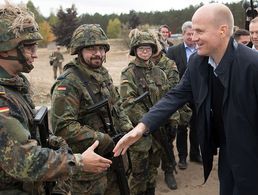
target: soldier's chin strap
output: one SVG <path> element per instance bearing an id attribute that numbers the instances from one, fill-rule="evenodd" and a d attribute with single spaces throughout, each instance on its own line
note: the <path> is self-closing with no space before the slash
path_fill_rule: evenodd
<path id="1" fill-rule="evenodd" d="M 20 45 L 18 45 L 16 49 L 17 51 L 17 56 L 9 56 L 5 57 L 0 55 L 0 59 L 8 60 L 13 61 L 19 61 L 20 64 L 22 64 L 23 68 L 22 72 L 27 73 L 28 73 L 35 67 L 31 64 L 28 64 L 26 58 L 23 53 L 24 49 L 24 47 L 21 43 Z"/>

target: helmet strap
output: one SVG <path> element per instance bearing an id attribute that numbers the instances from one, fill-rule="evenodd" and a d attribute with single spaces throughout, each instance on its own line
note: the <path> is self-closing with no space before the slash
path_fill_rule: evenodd
<path id="1" fill-rule="evenodd" d="M 21 43 L 19 46 L 18 44 L 17 51 L 17 59 L 20 63 L 21 64 L 23 65 L 23 69 L 22 72 L 28 73 L 35 67 L 31 64 L 28 64 L 25 56 L 24 55 L 24 47 Z"/>

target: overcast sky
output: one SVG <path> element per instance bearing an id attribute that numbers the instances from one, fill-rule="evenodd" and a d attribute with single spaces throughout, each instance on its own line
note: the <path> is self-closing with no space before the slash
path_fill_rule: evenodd
<path id="1" fill-rule="evenodd" d="M 75 6 L 79 15 L 86 13 L 92 14 L 96 13 L 105 14 L 110 14 L 114 13 L 118 14 L 123 13 L 127 13 L 131 10 L 146 12 L 155 11 L 167 11 L 171 9 L 182 9 L 191 5 L 199 5 L 201 2 L 206 3 L 211 2 L 211 0 L 201 0 L 203 1 L 197 0 L 32 0 L 35 7 L 39 7 L 40 12 L 47 18 L 52 10 L 55 14 L 62 5 L 63 9 L 70 8 L 73 3 Z M 224 3 L 229 2 L 240 2 L 240 0 L 216 0 L 214 1 Z M 28 0 L 10 0 L 11 2 L 18 3 L 22 2 L 27 4 Z"/>

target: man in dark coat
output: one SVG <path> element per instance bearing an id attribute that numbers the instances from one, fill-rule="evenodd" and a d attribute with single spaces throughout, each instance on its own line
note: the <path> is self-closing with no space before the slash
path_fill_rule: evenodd
<path id="1" fill-rule="evenodd" d="M 236 43 L 232 37 L 234 22 L 232 13 L 225 5 L 217 3 L 212 3 L 200 7 L 195 13 L 192 18 L 194 34 L 193 39 L 197 45 L 197 54 L 191 56 L 187 69 L 178 85 L 167 93 L 142 119 L 140 123 L 120 140 L 114 149 L 114 155 L 124 154 L 127 148 L 138 139 L 148 130 L 151 132 L 166 120 L 174 112 L 187 101 L 193 101 L 196 108 L 197 114 L 198 133 L 203 160 L 204 170 L 204 177 L 206 182 L 212 168 L 213 157 L 219 147 L 219 155 L 218 172 L 220 183 L 220 195 L 258 195 L 258 189 L 257 181 L 258 173 L 258 124 L 257 120 L 258 114 L 258 54 L 249 48 Z"/>

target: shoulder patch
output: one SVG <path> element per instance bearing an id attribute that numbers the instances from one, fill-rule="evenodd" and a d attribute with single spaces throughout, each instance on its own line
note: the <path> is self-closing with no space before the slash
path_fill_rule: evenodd
<path id="1" fill-rule="evenodd" d="M 4 106 L 0 107 L 0 113 L 9 113 L 10 110 L 8 106 Z"/>
<path id="2" fill-rule="evenodd" d="M 66 91 L 67 87 L 65 86 L 61 86 L 63 85 L 57 87 L 58 92 L 59 91 Z"/>

